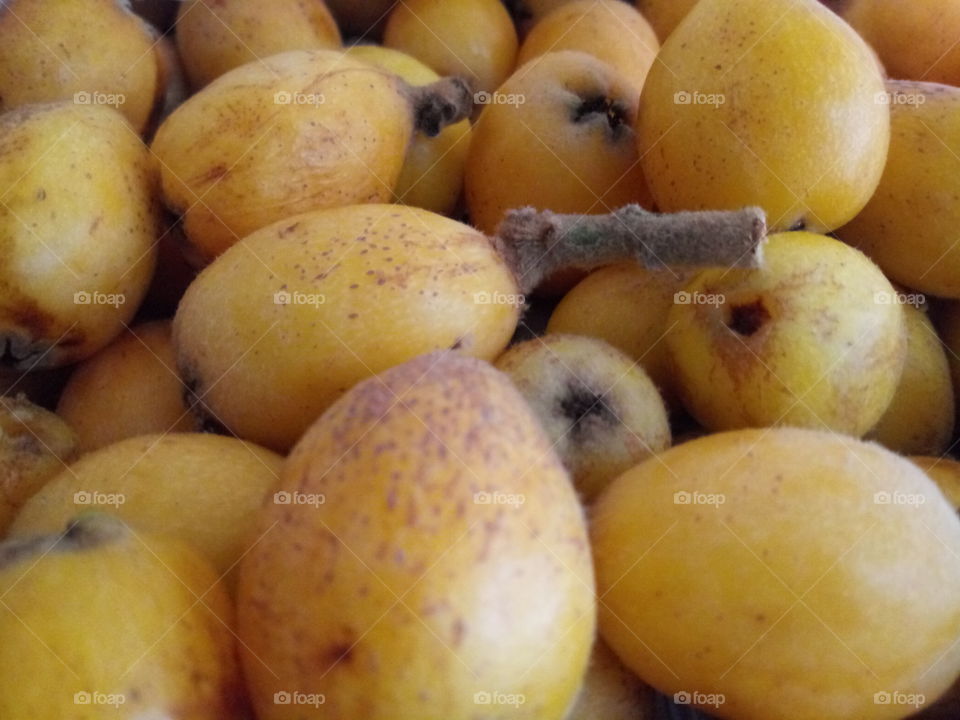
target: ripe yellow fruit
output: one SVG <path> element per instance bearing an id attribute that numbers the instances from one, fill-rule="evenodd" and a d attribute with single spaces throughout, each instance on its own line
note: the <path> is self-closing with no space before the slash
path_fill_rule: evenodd
<path id="1" fill-rule="evenodd" d="M 895 291 L 879 269 L 860 252 L 826 236 L 798 232 L 772 235 L 764 251 L 764 267 L 752 271 L 709 270 L 696 275 L 669 314 L 667 343 L 672 353 L 678 386 L 685 406 L 703 426 L 713 431 L 784 424 L 863 436 L 879 421 L 894 396 L 906 358 L 906 332 L 902 307 L 894 301 Z"/>
<path id="2" fill-rule="evenodd" d="M 115 519 L 89 514 L 51 535 L 11 540 L 0 545 L 0 636 L 0 715 L 6 720 L 50 720 L 66 718 L 181 718 L 192 720 L 219 720 L 243 716 L 243 689 L 231 631 L 233 610 L 212 569 L 186 546 L 156 536 L 136 534 Z"/>
<path id="3" fill-rule="evenodd" d="M 666 40 L 676 27 L 686 16 L 698 1 L 696 0 L 635 0 L 635 6 L 653 27 L 662 43 Z"/>
<path id="4" fill-rule="evenodd" d="M 219 574 L 230 571 L 256 538 L 252 534 L 257 509 L 273 489 L 279 475 L 281 458 L 268 450 L 235 439 L 209 434 L 174 434 L 148 435 L 125 440 L 87 454 L 44 485 L 22 508 L 10 530 L 10 536 L 54 532 L 75 515 L 90 508 L 113 514 L 127 522 L 134 530 L 172 537 L 188 543 L 212 562 Z"/>
<path id="5" fill-rule="evenodd" d="M 493 91 L 506 79 L 515 67 L 518 44 L 517 35 L 512 20 L 500 0 L 401 0 L 391 12 L 384 33 L 383 44 L 416 57 L 441 75 L 454 75 L 469 79 L 477 91 Z"/>
<path id="6" fill-rule="evenodd" d="M 960 27 L 960 3 L 956 0 L 912 0 L 906 3 L 895 0 L 845 0 L 839 3 L 841 14 L 876 51 L 890 76 L 894 78 L 947 83 L 954 85 L 960 84 L 960 48 L 956 43 Z"/>
<path id="7" fill-rule="evenodd" d="M 634 673 L 624 666 L 603 640 L 598 638 L 595 643 L 586 675 L 575 705 L 565 720 L 653 720 L 657 717 L 653 703 L 653 692 Z"/>
<path id="8" fill-rule="evenodd" d="M 465 180 L 466 198 L 472 224 L 492 235 L 508 210 L 528 206 L 563 213 L 602 214 L 631 202 L 650 207 L 650 199 L 639 160 L 633 128 L 638 99 L 637 93 L 612 67 L 585 53 L 566 51 L 546 54 L 521 67 L 490 98 L 495 101 L 485 107 L 474 127 Z"/>
<path id="9" fill-rule="evenodd" d="M 838 236 L 870 255 L 891 278 L 910 287 L 944 297 L 960 298 L 960 202 L 960 179 L 958 155 L 960 151 L 960 89 L 937 84 L 893 81 L 888 83 L 892 122 L 892 134 L 889 154 L 883 177 L 873 198 L 851 222 L 838 230 Z"/>
<path id="10" fill-rule="evenodd" d="M 890 114 L 887 105 L 877 100 L 884 92 L 883 75 L 869 48 L 850 27 L 816 0 L 701 0 L 664 45 L 643 89 L 637 126 L 642 163 L 655 201 L 660 210 L 731 209 L 757 204 L 767 212 L 769 225 L 773 230 L 804 229 L 824 233 L 849 221 L 867 203 L 877 186 L 884 167 L 890 135 Z"/>
<path id="11" fill-rule="evenodd" d="M 599 621 L 602 635 L 622 660 L 643 679 L 667 694 L 685 692 L 712 715 L 739 720 L 849 720 L 894 720 L 937 697 L 960 675 L 960 613 L 956 602 L 960 589 L 960 524 L 953 509 L 930 479 L 912 463 L 878 446 L 834 433 L 782 428 L 721 433 L 685 443 L 643 463 L 616 480 L 593 506 L 591 532 L 600 602 Z M 882 702 L 895 694 L 898 702 Z"/>
<path id="12" fill-rule="evenodd" d="M 646 457 L 670 447 L 671 433 L 663 401 L 647 374 L 633 359 L 599 339 L 575 335 L 553 334 L 516 344 L 497 359 L 495 366 L 507 374 L 533 410 L 584 500 L 590 502 L 611 481 Z"/>
<path id="13" fill-rule="evenodd" d="M 565 50 L 574 50 L 586 52 L 605 62 L 620 73 L 638 95 L 660 47 L 656 34 L 644 17 L 629 5 L 619 0 L 574 0 L 555 9 L 535 24 L 521 46 L 517 62 L 518 66 L 547 53 Z"/>
<path id="14" fill-rule="evenodd" d="M 391 201 L 414 128 L 416 91 L 397 76 L 336 51 L 291 51 L 229 71 L 188 100 L 161 125 L 152 146 L 160 162 L 165 203 L 184 218 L 184 231 L 200 255 L 210 260 L 243 237 L 267 225 L 305 211 L 354 203 Z"/>
<path id="15" fill-rule="evenodd" d="M 691 271 L 669 268 L 650 270 L 636 263 L 619 263 L 596 270 L 571 289 L 554 309 L 547 326 L 547 333 L 569 333 L 596 337 L 606 341 L 640 363 L 654 382 L 666 401 L 672 406 L 679 404 L 673 382 L 674 372 L 666 337 L 669 330 L 667 316 L 675 301 L 675 297 L 692 277 Z"/>
<path id="16" fill-rule="evenodd" d="M 418 208 L 396 205 L 359 205 L 307 213 L 273 225 L 251 235 L 208 267 L 187 290 L 174 321 L 174 337 L 181 375 L 202 402 L 201 411 L 237 435 L 285 452 L 333 401 L 360 380 L 428 351 L 455 347 L 480 358 L 493 360 L 506 346 L 514 332 L 523 301 L 516 279 L 485 236 L 468 226 Z"/>
<path id="17" fill-rule="evenodd" d="M 226 72 L 249 62 L 261 61 L 273 55 L 292 50 L 337 49 L 341 46 L 340 32 L 333 17 L 323 0 L 272 0 L 269 4 L 256 0 L 189 0 L 181 4 L 176 24 L 177 49 L 192 85 L 197 88 L 204 86 Z"/>
<path id="18" fill-rule="evenodd" d="M 954 508 L 960 511 L 960 463 L 947 457 L 927 456 L 909 456 L 909 460 L 920 467 L 937 485 Z"/>
<path id="19" fill-rule="evenodd" d="M 3 536 L 22 504 L 48 480 L 63 470 L 77 456 L 77 439 L 72 430 L 55 414 L 35 405 L 24 397 L 4 397 L 0 398 L 0 536 Z"/>
<path id="20" fill-rule="evenodd" d="M 0 113 L 36 102 L 69 101 L 84 105 L 109 105 L 122 113 L 137 132 L 144 132 L 155 105 L 164 93 L 159 56 L 154 46 L 156 31 L 129 10 L 127 4 L 116 0 L 59 0 L 55 4 L 42 0 L 6 0 L 0 8 Z"/>
<path id="21" fill-rule="evenodd" d="M 109 108 L 61 103 L 27 106 L 0 116 L 0 188 L 4 189 L 0 211 L 0 283 L 4 287 L 0 319 L 0 333 L 5 343 L 5 364 L 27 369 L 65 365 L 84 359 L 108 344 L 131 320 L 147 290 L 155 265 L 158 213 L 155 200 L 156 174 L 147 149 L 120 115 Z"/>
<path id="22" fill-rule="evenodd" d="M 470 146 L 471 127 L 468 119 L 445 127 L 435 138 L 417 134 L 410 142 L 394 192 L 398 202 L 423 208 L 440 214 L 451 215 L 456 208 L 461 195 L 467 154 Z M 439 80 L 439 75 L 411 55 L 385 47 L 358 44 L 345 51 L 348 55 L 397 74 L 413 86 L 423 86 Z"/>
<path id="23" fill-rule="evenodd" d="M 955 400 L 947 356 L 936 330 L 924 311 L 905 304 L 904 313 L 907 336 L 907 356 L 899 384 L 890 404 L 878 423 L 867 436 L 901 455 L 938 455 L 945 451 L 953 437 L 955 418 Z"/>
<path id="24" fill-rule="evenodd" d="M 269 720 L 304 717 L 441 720 L 465 718 L 562 720 L 571 706 L 586 667 L 595 626 L 594 584 L 583 512 L 564 469 L 529 409 L 505 376 L 480 361 L 450 352 L 422 356 L 356 386 L 313 425 L 285 462 L 280 490 L 302 495 L 305 503 L 263 507 L 259 527 L 264 536 L 242 561 L 238 597 L 238 626 L 247 680 L 258 717 Z M 326 701 L 317 712 L 273 704 L 275 692 L 322 692 Z"/>
<path id="25" fill-rule="evenodd" d="M 196 428 L 183 397 L 186 388 L 178 377 L 170 321 L 157 321 L 136 327 L 128 331 L 99 353 L 77 367 L 64 389 L 56 410 L 76 432 L 80 451 L 88 452 L 127 438 L 151 433 L 186 432 Z"/>

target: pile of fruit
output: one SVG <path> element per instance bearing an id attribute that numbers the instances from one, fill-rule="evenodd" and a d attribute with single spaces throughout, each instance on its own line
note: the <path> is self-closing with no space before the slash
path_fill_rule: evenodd
<path id="1" fill-rule="evenodd" d="M 952 458 L 960 368 L 960 0 L 140 0 L 0 0 L 0 720 L 658 720 L 683 711 L 736 720 L 960 719 L 960 463 Z"/>

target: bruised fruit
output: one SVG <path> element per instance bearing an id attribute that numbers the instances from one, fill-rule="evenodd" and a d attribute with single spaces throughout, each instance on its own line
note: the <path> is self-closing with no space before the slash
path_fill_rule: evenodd
<path id="1" fill-rule="evenodd" d="M 647 374 L 633 359 L 599 339 L 573 335 L 552 334 L 515 345 L 497 359 L 495 366 L 507 374 L 534 411 L 564 465 L 572 475 L 575 486 L 585 501 L 591 501 L 610 481 L 648 456 L 670 446 L 670 429 L 663 401 Z"/>
<path id="2" fill-rule="evenodd" d="M 290 51 L 231 70 L 188 100 L 161 125 L 152 147 L 160 162 L 164 201 L 184 218 L 184 232 L 200 254 L 209 260 L 243 237 L 267 225 L 304 211 L 350 204 L 391 200 L 415 126 L 434 133 L 445 125 L 463 118 L 473 103 L 463 82 L 441 83 L 443 90 L 411 87 L 398 76 L 336 51 Z"/>
<path id="3" fill-rule="evenodd" d="M 159 218 L 155 200 L 155 172 L 147 149 L 118 113 L 105 107 L 58 103 L 28 106 L 0 116 L 0 270 L 0 331 L 3 341 L 2 365 L 25 369 L 59 366 L 82 360 L 108 344 L 133 317 L 147 289 L 154 269 Z"/>
<path id="4" fill-rule="evenodd" d="M 59 400 L 57 411 L 71 426 L 77 434 L 81 451 L 87 452 L 127 438 L 150 433 L 185 432 L 194 429 L 196 424 L 188 409 L 183 397 L 185 389 L 177 374 L 170 321 L 159 321 L 139 326 L 127 331 L 105 349 L 79 366 L 71 376 Z"/>
<path id="5" fill-rule="evenodd" d="M 304 502 L 264 506 L 259 525 L 262 538 L 242 560 L 237 606 L 245 672 L 254 705 L 261 720 L 336 718 L 446 720 L 458 718 L 562 720 L 571 706 L 587 664 L 595 626 L 594 584 L 583 513 L 566 473 L 530 410 L 505 376 L 478 360 L 447 352 L 422 356 L 361 383 L 330 408 L 306 433 L 284 465 L 279 491 L 297 494 Z M 320 693 L 326 701 L 317 708 L 275 705 L 277 692 Z"/>
<path id="6" fill-rule="evenodd" d="M 268 4 L 258 0 L 189 0 L 181 4 L 176 25 L 176 38 L 178 51 L 192 85 L 199 89 L 226 72 L 249 62 L 261 61 L 275 54 L 293 50 L 337 49 L 341 46 L 340 34 L 334 18 L 322 0 L 271 0 Z"/>
<path id="7" fill-rule="evenodd" d="M 256 538 L 252 535 L 255 513 L 277 482 L 281 459 L 273 453 L 249 443 L 216 435 L 171 433 L 164 435 L 148 435 L 125 440 L 85 455 L 43 486 L 23 507 L 10 530 L 11 536 L 57 531 L 67 520 L 85 510 L 94 509 L 118 516 L 138 531 L 169 536 L 188 543 L 211 561 L 219 573 L 228 573 Z"/>
<path id="8" fill-rule="evenodd" d="M 903 305 L 907 337 L 907 354 L 901 378 L 891 403 L 868 437 L 901 454 L 937 455 L 946 450 L 953 436 L 955 413 L 954 392 L 946 353 L 938 335 L 926 313 L 910 305 Z M 897 298 L 908 297 L 898 293 Z"/>
<path id="9" fill-rule="evenodd" d="M 519 68 L 490 98 L 474 128 L 465 178 L 466 199 L 472 223 L 488 234 L 493 233 L 509 209 L 527 206 L 563 213 L 603 214 L 630 202 L 650 206 L 650 197 L 639 161 L 633 129 L 638 95 L 628 82 L 609 65 L 583 52 L 568 51 L 546 54 Z"/>
<path id="10" fill-rule="evenodd" d="M 656 204 L 663 211 L 736 208 L 754 204 L 764 207 L 773 230 L 804 229 L 825 233 L 852 219 L 871 197 L 882 175 L 890 137 L 889 106 L 877 100 L 884 94 L 883 74 L 869 48 L 849 26 L 815 0 L 701 0 L 665 43 L 644 84 L 637 127 L 642 164 Z"/>
<path id="11" fill-rule="evenodd" d="M 70 101 L 79 105 L 109 106 L 123 114 L 137 132 L 143 132 L 154 108 L 164 91 L 154 29 L 130 11 L 127 3 L 119 0 L 58 0 L 55 4 L 45 0 L 4 0 L 0 8 L 0 112 L 35 103 Z"/>
<path id="12" fill-rule="evenodd" d="M 722 433 L 685 443 L 646 461 L 619 477 L 592 507 L 591 536 L 596 568 L 601 633 L 622 661 L 648 683 L 668 694 L 680 693 L 716 717 L 740 720 L 897 720 L 943 693 L 960 673 L 960 607 L 960 522 L 934 483 L 912 463 L 876 445 L 833 433 L 777 427 Z"/>
<path id="13" fill-rule="evenodd" d="M 907 352 L 904 312 L 889 281 L 866 256 L 831 237 L 797 232 L 772 235 L 764 251 L 764 267 L 751 271 L 708 270 L 699 274 L 687 285 L 668 316 L 667 343 L 672 355 L 678 387 L 685 406 L 699 423 L 711 431 L 785 424 L 834 431 L 861 436 L 874 427 L 888 407 L 899 383 Z"/>
<path id="14" fill-rule="evenodd" d="M 4 535 L 9 525 L 24 502 L 48 480 L 62 471 L 77 456 L 77 440 L 73 431 L 60 417 L 32 403 L 24 397 L 0 397 L 0 536 Z"/>
<path id="15" fill-rule="evenodd" d="M 383 45 L 413 55 L 440 74 L 458 76 L 468 79 L 477 91 L 494 91 L 514 69 L 518 44 L 517 35 L 510 17 L 500 0 L 402 0 L 391 12 L 384 33 Z"/>
<path id="16" fill-rule="evenodd" d="M 601 338 L 639 362 L 672 407 L 677 404 L 673 382 L 672 361 L 665 338 L 670 329 L 667 322 L 669 310 L 677 300 L 677 296 L 692 276 L 690 271 L 677 268 L 648 269 L 636 263 L 619 263 L 596 270 L 571 289 L 554 309 L 547 326 L 547 333 L 569 333 Z"/>
<path id="17" fill-rule="evenodd" d="M 434 138 L 418 133 L 410 142 L 395 189 L 395 194 L 398 202 L 423 208 L 440 214 L 451 215 L 456 208 L 461 195 L 466 159 L 470 144 L 471 130 L 469 120 L 465 119 L 446 127 Z M 359 44 L 346 50 L 348 55 L 398 75 L 411 85 L 422 86 L 438 81 L 440 76 L 414 57 L 390 48 Z"/>
<path id="18" fill-rule="evenodd" d="M 949 298 L 960 298 L 960 187 L 960 88 L 928 83 L 890 81 L 885 99 L 890 103 L 892 133 L 888 160 L 880 184 L 871 200 L 851 222 L 838 230 L 838 237 L 866 252 L 891 278 L 912 288 Z"/>
<path id="19" fill-rule="evenodd" d="M 585 270 L 630 256 L 653 263 L 659 259 L 713 265 L 756 264 L 763 235 L 763 218 L 752 211 L 704 216 L 657 216 L 631 206 L 612 216 L 567 216 L 529 211 L 514 213 L 494 242 L 470 227 L 416 207 L 369 204 L 317 211 L 290 218 L 248 236 L 202 272 L 185 294 L 174 321 L 174 342 L 182 378 L 193 391 L 196 412 L 239 436 L 285 452 L 332 402 L 360 380 L 426 352 L 450 348 L 491 361 L 503 351 L 516 329 L 525 296 L 546 275 L 569 266 Z M 711 243 L 701 243 L 699 233 L 707 233 Z"/>
<path id="20" fill-rule="evenodd" d="M 517 62 L 518 66 L 547 53 L 565 50 L 574 50 L 586 52 L 605 62 L 621 74 L 638 96 L 659 49 L 659 43 L 654 31 L 641 14 L 620 0 L 575 0 L 551 12 L 535 25 L 521 46 Z"/>
<path id="21" fill-rule="evenodd" d="M 56 718 L 182 718 L 186 720 L 221 720 L 240 716 L 245 703 L 232 632 L 233 610 L 211 567 L 185 545 L 152 535 L 140 535 L 110 516 L 88 514 L 49 535 L 12 539 L 0 544 L 0 636 L 0 715 L 6 720 L 44 720 Z"/>

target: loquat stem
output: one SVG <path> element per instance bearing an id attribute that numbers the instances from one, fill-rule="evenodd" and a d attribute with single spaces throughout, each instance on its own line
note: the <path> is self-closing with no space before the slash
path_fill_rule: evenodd
<path id="1" fill-rule="evenodd" d="M 510 211 L 499 227 L 494 242 L 501 255 L 514 271 L 522 292 L 529 293 L 545 278 L 561 270 L 573 269 L 590 270 L 619 261 L 632 260 L 650 268 L 675 266 L 756 268 L 762 262 L 762 246 L 767 234 L 765 215 L 761 208 L 751 207 L 736 211 L 706 211 L 657 214 L 647 211 L 635 204 L 625 206 L 608 215 L 568 215 L 526 208 Z"/>
<path id="2" fill-rule="evenodd" d="M 414 112 L 414 120 L 416 130 L 430 137 L 435 137 L 447 126 L 458 122 L 471 116 L 474 105 L 474 95 L 469 81 L 459 77 L 446 77 L 426 86 L 410 86 L 408 92 Z"/>

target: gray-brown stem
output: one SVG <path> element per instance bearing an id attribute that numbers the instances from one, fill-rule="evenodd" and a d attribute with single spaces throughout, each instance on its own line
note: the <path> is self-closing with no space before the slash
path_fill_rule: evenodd
<path id="1" fill-rule="evenodd" d="M 765 213 L 760 209 L 752 207 L 737 211 L 711 211 L 658 214 L 647 211 L 638 205 L 627 205 L 608 215 L 566 215 L 526 208 L 510 211 L 501 224 L 494 241 L 500 253 L 515 273 L 522 292 L 531 292 L 545 278 L 560 270 L 573 269 L 590 270 L 619 261 L 632 260 L 651 268 L 673 266 L 756 268 L 762 262 L 762 245 L 766 237 Z"/>
<path id="2" fill-rule="evenodd" d="M 0 570 L 27 559 L 51 552 L 77 551 L 95 547 L 121 537 L 127 530 L 125 524 L 117 518 L 105 514 L 92 512 L 82 514 L 69 523 L 64 533 L 10 539 L 0 543 Z"/>
<path id="3" fill-rule="evenodd" d="M 446 77 L 426 86 L 409 86 L 408 93 L 414 113 L 414 122 L 416 130 L 430 137 L 437 135 L 446 127 L 471 116 L 474 105 L 474 95 L 469 81 L 459 77 Z"/>

